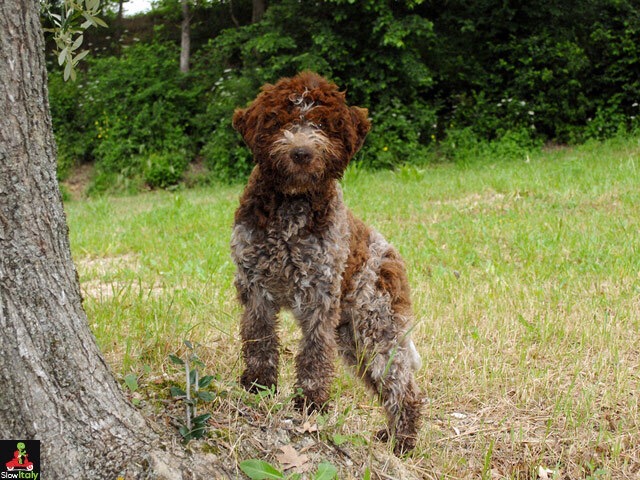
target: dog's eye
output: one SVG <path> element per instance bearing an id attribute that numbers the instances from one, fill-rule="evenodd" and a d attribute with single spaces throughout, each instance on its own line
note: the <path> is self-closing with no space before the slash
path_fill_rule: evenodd
<path id="1" fill-rule="evenodd" d="M 281 122 L 277 115 L 273 114 L 268 114 L 265 118 L 264 123 L 264 127 L 266 128 L 275 129 L 279 129 L 281 126 Z"/>

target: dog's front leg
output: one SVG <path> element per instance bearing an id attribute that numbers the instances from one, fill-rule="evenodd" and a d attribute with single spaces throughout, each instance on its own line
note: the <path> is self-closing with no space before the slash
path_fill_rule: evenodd
<path id="1" fill-rule="evenodd" d="M 296 388 L 302 390 L 303 397 L 295 397 L 295 404 L 298 409 L 307 411 L 322 410 L 326 409 L 328 403 L 330 388 L 334 373 L 334 361 L 336 354 L 335 330 L 338 317 L 338 303 L 333 303 L 328 307 L 319 307 L 296 313 L 297 319 L 303 331 L 303 335 L 296 361 L 297 379 Z"/>
<path id="2" fill-rule="evenodd" d="M 239 297 L 245 309 L 241 319 L 240 330 L 242 341 L 242 352 L 245 365 L 245 369 L 241 377 L 241 383 L 245 389 L 255 393 L 260 387 L 277 388 L 279 356 L 279 341 L 277 331 L 277 309 L 275 305 L 257 292 L 253 292 L 249 289 L 245 289 L 237 282 Z"/>

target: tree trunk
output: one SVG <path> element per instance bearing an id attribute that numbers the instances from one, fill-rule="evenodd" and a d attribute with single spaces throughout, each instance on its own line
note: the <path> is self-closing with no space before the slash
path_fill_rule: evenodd
<path id="1" fill-rule="evenodd" d="M 56 177 L 56 154 L 47 94 L 44 46 L 39 18 L 39 0 L 2 0 L 0 6 L 0 168 L 0 438 L 41 439 L 42 468 L 47 478 L 164 478 L 168 479 L 217 478 L 227 474 L 215 469 L 215 465 L 203 465 L 203 457 L 187 460 L 181 450 L 176 454 L 161 450 L 162 439 L 124 397 L 99 351 L 83 310 L 77 274 L 71 258 L 66 221 Z"/>
<path id="2" fill-rule="evenodd" d="M 268 2 L 265 0 L 253 0 L 252 5 L 252 23 L 256 23 L 261 20 L 266 10 L 267 6 L 266 3 Z"/>
<path id="3" fill-rule="evenodd" d="M 181 39 L 180 68 L 180 72 L 186 73 L 189 71 L 190 53 L 190 22 L 191 18 L 190 15 L 189 0 L 181 0 L 182 10 Z"/>
<path id="4" fill-rule="evenodd" d="M 229 0 L 229 10 L 230 16 L 235 26 L 235 27 L 239 28 L 241 26 L 240 25 L 236 17 L 235 16 L 233 8 L 233 0 Z"/>

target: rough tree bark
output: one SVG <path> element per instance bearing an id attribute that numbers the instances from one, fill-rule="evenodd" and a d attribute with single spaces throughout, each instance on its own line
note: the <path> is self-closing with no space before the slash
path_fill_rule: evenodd
<path id="1" fill-rule="evenodd" d="M 0 7 L 0 438 L 41 439 L 43 471 L 47 478 L 145 478 L 168 479 L 219 478 L 227 475 L 200 457 L 187 459 L 181 449 L 176 453 L 161 443 L 171 444 L 171 440 L 158 434 L 123 396 L 98 349 L 83 310 L 76 271 L 71 258 L 66 222 L 56 178 L 55 147 L 47 97 L 46 75 L 38 0 L 2 0 Z"/>
<path id="2" fill-rule="evenodd" d="M 181 35 L 180 71 L 186 74 L 189 70 L 190 56 L 190 24 L 191 20 L 189 0 L 181 0 L 182 12 Z"/>

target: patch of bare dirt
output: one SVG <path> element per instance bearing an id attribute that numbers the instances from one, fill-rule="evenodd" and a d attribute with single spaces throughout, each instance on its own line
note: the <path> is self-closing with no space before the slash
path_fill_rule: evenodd
<path id="1" fill-rule="evenodd" d="M 86 258 L 76 261 L 76 266 L 81 277 L 87 276 L 96 277 L 95 279 L 81 282 L 81 288 L 84 298 L 89 297 L 98 300 L 103 300 L 116 297 L 122 293 L 132 292 L 137 295 L 141 294 L 155 296 L 161 295 L 164 289 L 163 285 L 158 282 L 151 284 L 135 281 L 107 280 L 104 277 L 109 275 L 110 272 L 128 270 L 135 272 L 139 270 L 140 266 L 139 258 L 135 254 L 127 253 L 129 254 L 119 255 L 108 257 L 100 257 Z"/>
<path id="2" fill-rule="evenodd" d="M 78 200 L 86 197 L 86 193 L 93 177 L 94 169 L 93 164 L 87 163 L 83 163 L 74 168 L 68 178 L 61 183 L 69 194 L 72 200 Z"/>
<path id="3" fill-rule="evenodd" d="M 139 282 L 122 282 L 118 281 L 110 282 L 103 282 L 99 280 L 95 280 L 81 283 L 81 290 L 84 298 L 92 298 L 96 300 L 103 301 L 115 297 L 117 297 L 123 293 L 130 293 L 134 296 L 150 296 L 154 298 L 159 297 L 164 291 L 164 286 L 158 283 L 151 285 L 144 284 Z"/>
<path id="4" fill-rule="evenodd" d="M 189 163 L 185 172 L 184 171 L 183 180 L 184 184 L 188 187 L 192 187 L 196 186 L 205 182 L 209 175 L 210 171 L 205 162 L 203 157 L 199 156 Z"/>
<path id="5" fill-rule="evenodd" d="M 101 277 L 109 273 L 125 269 L 129 269 L 135 271 L 139 269 L 139 260 L 136 254 L 128 253 L 127 254 L 104 257 L 88 257 L 76 260 L 76 265 L 80 274 L 90 274 Z"/>
<path id="6" fill-rule="evenodd" d="M 571 149 L 571 147 L 567 144 L 550 141 L 547 141 L 543 146 L 543 152 L 548 153 L 564 151 Z"/>

